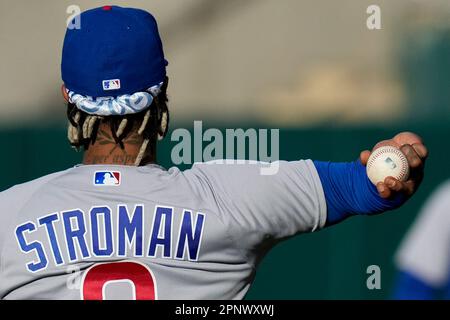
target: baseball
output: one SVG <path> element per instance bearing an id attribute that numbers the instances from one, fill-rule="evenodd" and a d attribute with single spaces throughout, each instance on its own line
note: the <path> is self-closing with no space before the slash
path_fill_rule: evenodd
<path id="1" fill-rule="evenodd" d="M 374 150 L 370 156 L 368 160 L 367 167 L 367 174 L 371 182 L 375 185 L 379 182 L 384 182 L 385 178 L 390 176 L 395 178 L 401 181 L 407 181 L 409 174 L 409 166 L 406 158 L 404 154 L 397 148 L 393 146 L 384 146 Z"/>

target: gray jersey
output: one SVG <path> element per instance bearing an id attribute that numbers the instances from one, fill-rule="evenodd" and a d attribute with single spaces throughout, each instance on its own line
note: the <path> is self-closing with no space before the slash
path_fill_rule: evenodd
<path id="1" fill-rule="evenodd" d="M 8 299 L 242 299 L 248 290 L 255 273 L 255 268 L 266 251 L 277 242 L 300 233 L 311 232 L 324 226 L 326 219 L 326 205 L 321 183 L 313 163 L 309 161 L 280 162 L 278 174 L 261 176 L 260 164 L 195 164 L 190 170 L 182 171 L 175 168 L 167 170 L 155 165 L 140 167 L 93 165 L 77 167 L 16 186 L 0 194 L 0 298 Z"/>
<path id="2" fill-rule="evenodd" d="M 412 227 L 405 238 L 396 256 L 396 262 L 399 269 L 413 274 L 426 283 L 437 288 L 443 288 L 450 280 L 450 216 L 448 212 L 450 205 L 450 181 L 447 181 L 436 190 L 425 204 Z"/>

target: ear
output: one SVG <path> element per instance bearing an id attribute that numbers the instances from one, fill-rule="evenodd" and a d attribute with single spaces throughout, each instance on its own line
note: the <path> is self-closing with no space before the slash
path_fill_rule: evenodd
<path id="1" fill-rule="evenodd" d="M 67 102 L 69 101 L 69 97 L 67 93 L 65 85 L 63 84 L 61 87 L 61 92 L 63 96 L 63 97 L 66 101 Z"/>

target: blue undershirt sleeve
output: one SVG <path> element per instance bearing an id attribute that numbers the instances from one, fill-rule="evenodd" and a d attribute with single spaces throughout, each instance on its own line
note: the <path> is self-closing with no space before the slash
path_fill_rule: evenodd
<path id="1" fill-rule="evenodd" d="M 335 224 L 353 215 L 373 215 L 398 208 L 407 200 L 405 194 L 397 194 L 393 197 L 389 199 L 383 199 L 378 193 L 377 189 L 369 180 L 366 173 L 366 167 L 359 161 L 347 163 L 338 163 L 313 161 L 321 181 L 327 204 L 327 219 L 326 226 Z"/>

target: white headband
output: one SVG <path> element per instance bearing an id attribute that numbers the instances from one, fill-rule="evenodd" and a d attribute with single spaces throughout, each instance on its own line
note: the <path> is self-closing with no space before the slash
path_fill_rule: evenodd
<path id="1" fill-rule="evenodd" d="M 66 88 L 69 98 L 69 102 L 76 105 L 77 108 L 82 111 L 92 115 L 105 116 L 115 116 L 139 113 L 147 108 L 152 104 L 154 97 L 160 94 L 163 83 L 152 87 L 143 92 L 138 92 L 131 95 L 124 95 L 116 97 L 102 97 L 94 98 L 87 96 L 83 96 L 67 89 Z"/>

